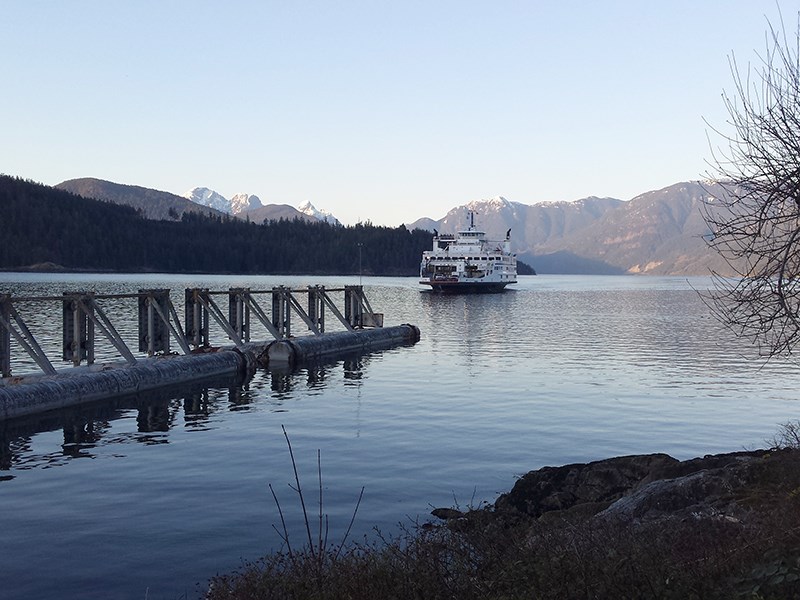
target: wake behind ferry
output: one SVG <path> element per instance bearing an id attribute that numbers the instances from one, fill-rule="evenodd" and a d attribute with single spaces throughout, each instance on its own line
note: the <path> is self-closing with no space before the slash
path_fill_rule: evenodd
<path id="1" fill-rule="evenodd" d="M 491 241 L 486 238 L 486 233 L 475 228 L 474 221 L 474 211 L 469 211 L 469 227 L 454 234 L 440 234 L 434 229 L 433 245 L 432 250 L 423 252 L 420 268 L 420 284 L 429 285 L 434 292 L 452 293 L 502 292 L 507 285 L 517 283 L 517 264 L 516 255 L 511 252 L 510 228 L 504 241 Z"/>

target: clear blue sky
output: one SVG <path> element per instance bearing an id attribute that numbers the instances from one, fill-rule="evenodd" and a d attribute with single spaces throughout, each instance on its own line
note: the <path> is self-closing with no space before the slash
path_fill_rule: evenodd
<path id="1" fill-rule="evenodd" d="M 440 218 L 452 207 L 497 194 L 521 203 L 577 199 L 591 195 L 629 199 L 643 192 L 703 176 L 710 154 L 704 117 L 716 125 L 725 123 L 721 93 L 732 88 L 727 56 L 733 52 L 744 64 L 763 49 L 767 19 L 779 21 L 775 0 L 458 1 L 281 1 L 245 2 L 81 0 L 74 1 L 0 0 L 0 171 L 50 184 L 77 177 L 93 177 L 180 193 L 203 185 L 230 197 L 239 191 L 258 195 L 264 203 L 299 204 L 307 200 L 350 224 L 363 221 L 395 226 L 425 216 Z M 780 2 L 788 28 L 793 30 L 798 2 Z"/>

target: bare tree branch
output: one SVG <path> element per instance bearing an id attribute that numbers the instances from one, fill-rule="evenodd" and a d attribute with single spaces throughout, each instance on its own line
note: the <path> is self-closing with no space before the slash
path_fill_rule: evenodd
<path id="1" fill-rule="evenodd" d="M 705 296 L 716 317 L 741 336 L 751 340 L 767 358 L 790 353 L 800 339 L 800 205 L 800 26 L 796 26 L 793 38 L 787 34 L 781 16 L 779 29 L 768 23 L 765 49 L 755 66 L 741 67 L 733 54 L 729 59 L 734 93 L 721 96 L 728 113 L 725 129 L 711 127 L 725 149 L 712 150 L 710 179 L 724 190 L 707 203 L 704 215 L 711 233 L 708 244 L 724 258 L 734 277 L 714 273 L 714 290 Z"/>

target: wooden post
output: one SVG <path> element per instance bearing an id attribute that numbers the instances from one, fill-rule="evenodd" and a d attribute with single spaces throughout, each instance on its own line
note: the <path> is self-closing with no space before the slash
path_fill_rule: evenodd
<path id="1" fill-rule="evenodd" d="M 89 295 L 82 291 L 77 293 L 64 292 L 64 298 L 62 302 L 62 330 L 63 334 L 62 341 L 62 357 L 64 361 L 71 361 L 74 366 L 79 366 L 83 360 L 91 358 L 92 363 L 94 359 L 94 342 L 93 338 L 94 328 L 89 326 L 89 317 L 83 309 L 80 298 Z M 92 335 L 90 342 L 90 332 Z"/>
<path id="2" fill-rule="evenodd" d="M 246 301 L 246 296 L 249 295 L 250 288 L 229 288 L 229 323 L 243 341 L 250 342 L 250 305 Z"/>
<path id="3" fill-rule="evenodd" d="M 10 329 L 6 326 L 10 324 L 10 294 L 0 294 L 0 377 L 11 377 L 11 365 L 10 361 L 11 355 L 11 340 Z"/>
<path id="4" fill-rule="evenodd" d="M 140 289 L 138 302 L 139 314 L 139 352 L 146 352 L 150 357 L 158 352 L 168 353 L 170 349 L 170 328 L 168 323 L 165 319 L 169 313 L 169 289 Z"/>
<path id="5" fill-rule="evenodd" d="M 95 328 L 93 314 L 95 304 L 93 300 L 94 296 L 93 292 L 88 294 L 91 301 L 85 303 L 86 307 L 86 313 L 84 317 L 86 320 L 85 357 L 88 365 L 95 363 Z"/>
<path id="6" fill-rule="evenodd" d="M 208 310 L 203 304 L 200 299 L 201 294 L 208 291 L 207 289 L 193 288 L 185 289 L 185 331 L 190 343 L 196 348 L 209 346 L 209 315 Z"/>
<path id="7" fill-rule="evenodd" d="M 287 296 L 288 290 L 283 286 L 272 287 L 272 323 L 279 333 L 282 338 L 286 338 L 291 337 L 291 329 L 290 308 Z"/>
<path id="8" fill-rule="evenodd" d="M 349 324 L 354 328 L 361 327 L 363 323 L 362 314 L 362 304 L 360 298 L 360 294 L 363 292 L 361 286 L 345 286 L 345 317 Z"/>
<path id="9" fill-rule="evenodd" d="M 325 305 L 321 295 L 319 286 L 308 286 L 308 313 L 310 318 L 317 328 L 320 333 L 324 333 L 325 325 Z"/>

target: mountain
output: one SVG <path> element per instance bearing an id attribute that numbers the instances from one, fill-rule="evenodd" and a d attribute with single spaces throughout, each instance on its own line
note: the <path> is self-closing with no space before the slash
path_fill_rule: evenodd
<path id="1" fill-rule="evenodd" d="M 510 201 L 500 195 L 491 199 L 474 201 L 452 209 L 441 219 L 437 221 L 427 218 L 420 219 L 406 226 L 410 229 L 419 228 L 429 230 L 435 228 L 443 232 L 454 232 L 467 226 L 468 212 L 474 210 L 476 226 L 485 231 L 491 236 L 504 236 L 506 230 L 511 227 L 513 248 L 518 252 L 523 252 L 548 241 L 560 239 L 591 224 L 608 211 L 615 209 L 624 204 L 620 199 L 591 197 L 573 202 L 546 202 L 530 205 Z"/>
<path id="2" fill-rule="evenodd" d="M 215 191 L 205 187 L 195 187 L 184 194 L 184 197 L 198 204 L 210 207 L 222 212 L 238 216 L 242 213 L 250 210 L 254 210 L 263 206 L 260 200 L 257 196 L 244 193 L 234 195 L 230 200 Z"/>
<path id="3" fill-rule="evenodd" d="M 170 193 L 137 186 L 120 184 L 93 178 L 80 178 L 61 182 L 54 187 L 84 197 L 133 207 L 141 213 L 145 218 L 155 220 L 180 220 L 184 213 L 197 213 L 216 216 L 225 216 L 221 211 L 199 205 L 185 198 Z"/>
<path id="4" fill-rule="evenodd" d="M 603 215 L 622 206 L 624 202 L 616 199 L 591 197 L 573 202 L 545 202 L 529 205 L 511 201 L 501 196 L 490 199 L 474 201 L 452 209 L 441 219 L 435 221 L 429 218 L 420 219 L 406 226 L 410 229 L 420 228 L 430 231 L 436 229 L 443 233 L 451 233 L 466 228 L 469 210 L 475 212 L 475 225 L 491 238 L 503 239 L 507 230 L 511 229 L 512 248 L 524 262 L 530 264 L 539 272 L 553 272 L 540 269 L 534 250 L 549 242 L 556 242 L 576 232 L 582 231 Z M 615 268 L 607 269 L 602 265 L 594 264 L 590 261 L 578 261 L 563 272 L 592 272 L 615 273 L 620 271 Z"/>
<path id="5" fill-rule="evenodd" d="M 315 219 L 326 222 L 333 225 L 341 225 L 340 221 L 331 213 L 327 211 L 317 209 L 312 205 L 310 201 L 307 201 L 298 207 L 299 212 L 315 218 Z"/>
<path id="6" fill-rule="evenodd" d="M 532 257 L 538 255 L 548 261 L 556 254 L 563 253 L 599 261 L 628 273 L 665 274 L 677 275 L 708 274 L 710 270 L 729 273 L 729 267 L 718 254 L 708 247 L 705 240 L 710 233 L 702 212 L 704 208 L 714 208 L 708 201 L 724 195 L 724 191 L 718 184 L 695 182 L 678 183 L 659 190 L 644 193 L 621 205 L 615 210 L 606 212 L 582 230 L 534 246 L 521 257 L 538 262 Z"/>
<path id="7" fill-rule="evenodd" d="M 540 273 L 615 274 L 629 273 L 664 274 L 708 274 L 711 269 L 725 274 L 731 270 L 716 253 L 707 247 L 704 238 L 709 232 L 701 211 L 710 198 L 721 196 L 724 192 L 719 185 L 694 181 L 678 183 L 659 190 L 644 193 L 627 202 L 611 198 L 590 197 L 572 202 L 557 202 L 528 205 L 510 201 L 500 196 L 487 200 L 473 201 L 451 210 L 441 220 L 421 219 L 407 226 L 411 229 L 417 227 L 429 230 L 435 228 L 444 233 L 466 228 L 468 211 L 474 211 L 477 226 L 491 237 L 502 237 L 510 227 L 512 231 L 512 246 L 520 259 L 531 265 Z"/>
<path id="8" fill-rule="evenodd" d="M 409 230 L 419 229 L 432 232 L 436 229 L 438 230 L 441 226 L 440 222 L 432 219 L 428 217 L 424 217 L 417 220 L 412 223 L 404 224 Z"/>

